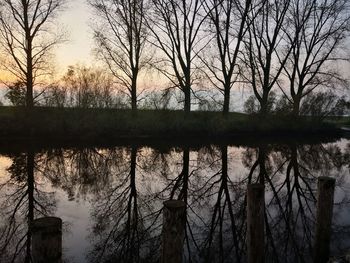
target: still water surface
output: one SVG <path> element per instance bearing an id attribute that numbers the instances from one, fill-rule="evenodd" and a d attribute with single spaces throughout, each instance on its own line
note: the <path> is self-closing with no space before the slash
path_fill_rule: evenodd
<path id="1" fill-rule="evenodd" d="M 318 176 L 331 176 L 336 178 L 336 186 L 331 245 L 332 256 L 341 255 L 350 248 L 350 139 L 344 139 L 309 143 L 291 142 L 266 143 L 260 142 L 250 146 L 230 144 L 191 146 L 146 146 L 138 145 L 99 147 L 27 148 L 0 151 L 0 262 L 25 262 L 30 252 L 30 235 L 28 231 L 28 221 L 46 215 L 61 217 L 64 223 L 63 240 L 64 262 L 158 262 L 162 217 L 161 210 L 163 201 L 171 199 L 184 200 L 187 204 L 187 222 L 185 250 L 186 262 L 246 262 L 246 189 L 250 182 L 265 182 L 266 220 L 266 262 L 310 262 L 314 243 L 316 191 Z"/>

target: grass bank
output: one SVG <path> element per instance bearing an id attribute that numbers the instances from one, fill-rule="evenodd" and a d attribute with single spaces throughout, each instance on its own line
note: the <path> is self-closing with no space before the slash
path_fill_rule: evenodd
<path id="1" fill-rule="evenodd" d="M 326 118 L 326 122 L 331 123 L 329 124 L 334 125 L 338 127 L 343 127 L 350 128 L 350 116 L 346 116 L 344 117 L 330 117 Z"/>
<path id="2" fill-rule="evenodd" d="M 296 119 L 284 116 L 270 116 L 265 118 L 238 113 L 230 113 L 226 118 L 219 112 L 192 112 L 187 116 L 181 111 L 159 110 L 141 110 L 135 113 L 130 110 L 104 109 L 47 108 L 41 107 L 35 108 L 29 112 L 24 108 L 16 107 L 0 107 L 0 138 L 5 139 L 15 139 L 38 138 L 65 140 L 107 140 L 125 138 L 142 138 L 155 137 L 159 138 L 204 137 L 226 137 L 251 134 L 251 136 L 281 134 L 292 134 L 299 135 L 304 134 L 339 133 L 338 126 L 334 123 L 317 121 L 304 118 Z"/>

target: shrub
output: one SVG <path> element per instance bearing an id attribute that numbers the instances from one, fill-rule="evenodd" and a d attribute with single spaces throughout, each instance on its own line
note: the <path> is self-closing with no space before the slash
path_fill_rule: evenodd
<path id="1" fill-rule="evenodd" d="M 339 97 L 329 90 L 328 92 L 311 93 L 307 96 L 305 98 L 302 103 L 300 111 L 302 115 L 314 116 L 322 119 L 328 116 L 339 116 L 343 115 L 346 109 L 349 102 L 343 97 Z"/>
<path id="2" fill-rule="evenodd" d="M 12 105 L 17 106 L 25 106 L 26 104 L 26 88 L 23 82 L 18 81 L 8 87 L 8 90 L 6 94 L 5 93 L 5 98 L 9 100 Z"/>

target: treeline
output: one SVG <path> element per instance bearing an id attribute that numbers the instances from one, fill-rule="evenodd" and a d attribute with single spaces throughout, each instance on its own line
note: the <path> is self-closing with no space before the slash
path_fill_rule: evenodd
<path id="1" fill-rule="evenodd" d="M 93 26 L 97 57 L 106 64 L 106 71 L 94 72 L 92 76 L 81 68 L 70 68 L 59 85 L 53 85 L 45 89 L 46 96 L 36 96 L 33 91 L 33 86 L 40 86 L 40 81 L 51 71 L 48 62 L 52 49 L 64 39 L 64 35 L 56 33 L 53 22 L 66 0 L 21 1 L 17 0 L 4 0 L 0 6 L 0 36 L 5 68 L 19 80 L 11 86 L 10 92 L 18 93 L 16 86 L 24 87 L 22 103 L 29 107 L 34 105 L 35 97 L 41 98 L 47 105 L 86 107 L 116 107 L 116 103 L 127 102 L 134 111 L 140 104 L 145 105 L 141 79 L 148 74 L 161 74 L 166 81 L 161 92 L 150 94 L 147 106 L 166 107 L 170 105 L 171 97 L 175 90 L 177 101 L 186 112 L 191 112 L 192 101 L 209 101 L 211 94 L 220 94 L 220 99 L 215 98 L 209 108 L 219 108 L 226 115 L 232 106 L 232 89 L 243 88 L 253 94 L 245 103 L 245 111 L 267 115 L 274 111 L 295 114 L 318 114 L 325 109 L 339 113 L 350 104 L 343 98 L 337 100 L 337 88 L 348 88 L 345 72 L 340 71 L 347 65 L 349 53 L 346 47 L 349 39 L 350 25 L 350 2 L 345 0 L 130 0 L 88 0 L 97 20 Z M 82 72 L 86 75 L 83 79 L 78 77 Z"/>

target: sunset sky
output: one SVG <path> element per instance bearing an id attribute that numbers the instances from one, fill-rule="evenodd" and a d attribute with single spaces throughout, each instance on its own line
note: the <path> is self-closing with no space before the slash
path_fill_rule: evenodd
<path id="1" fill-rule="evenodd" d="M 92 52 L 94 47 L 94 44 L 92 30 L 90 26 L 93 22 L 94 17 L 92 9 L 88 5 L 87 0 L 67 0 L 67 4 L 65 10 L 59 14 L 58 23 L 67 33 L 68 41 L 56 48 L 55 53 L 56 57 L 54 63 L 56 66 L 56 77 L 59 77 L 66 72 L 68 66 L 77 64 L 92 65 L 96 65 L 96 60 Z M 349 63 L 345 63 L 338 69 L 344 72 L 346 76 L 350 76 L 350 68 Z M 3 75 L 7 73 L 0 72 Z"/>
<path id="2" fill-rule="evenodd" d="M 56 52 L 56 60 L 59 71 L 65 70 L 67 66 L 77 64 L 75 63 L 90 64 L 93 62 L 93 58 L 92 51 L 94 43 L 92 37 L 92 31 L 89 26 L 93 22 L 92 19 L 93 17 L 92 12 L 88 5 L 86 0 L 74 0 L 68 2 L 66 9 L 59 17 L 59 22 L 67 32 L 69 41 L 59 47 Z"/>
<path id="3" fill-rule="evenodd" d="M 59 21 L 63 28 L 67 31 L 69 40 L 64 44 L 57 48 L 56 53 L 56 57 L 57 73 L 64 73 L 68 65 L 83 64 L 89 65 L 97 63 L 92 53 L 92 49 L 94 48 L 94 44 L 92 30 L 90 26 L 93 22 L 93 12 L 88 5 L 87 0 L 68 0 L 66 9 L 60 14 Z M 350 68 L 349 63 L 344 63 L 344 66 L 339 67 L 348 77 L 350 74 Z"/>

